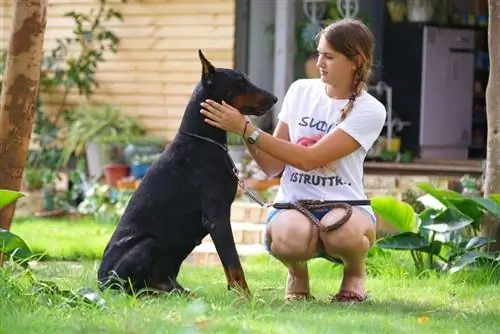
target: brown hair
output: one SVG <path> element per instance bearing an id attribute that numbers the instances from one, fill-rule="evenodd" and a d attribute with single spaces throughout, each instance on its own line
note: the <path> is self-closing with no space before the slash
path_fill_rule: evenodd
<path id="1" fill-rule="evenodd" d="M 353 19 L 341 19 L 325 27 L 318 35 L 316 39 L 318 42 L 321 36 L 323 36 L 332 49 L 342 54 L 353 62 L 357 56 L 361 56 L 362 60 L 361 64 L 356 70 L 354 74 L 354 83 L 353 92 L 346 106 L 341 111 L 340 120 L 343 121 L 352 109 L 356 98 L 367 85 L 373 63 L 373 53 L 374 41 L 373 34 L 365 24 L 359 20 Z"/>

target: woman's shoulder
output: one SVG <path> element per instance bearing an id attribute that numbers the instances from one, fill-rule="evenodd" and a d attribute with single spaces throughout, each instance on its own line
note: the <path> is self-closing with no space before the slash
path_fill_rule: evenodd
<path id="1" fill-rule="evenodd" d="M 386 115 L 386 108 L 384 104 L 379 100 L 368 92 L 364 91 L 355 101 L 354 109 L 359 112 L 363 112 L 363 111 L 367 112 L 374 113 L 381 115 Z"/>

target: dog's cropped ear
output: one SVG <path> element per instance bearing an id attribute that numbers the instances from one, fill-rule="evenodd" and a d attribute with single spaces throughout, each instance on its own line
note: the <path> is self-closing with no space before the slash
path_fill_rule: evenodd
<path id="1" fill-rule="evenodd" d="M 207 85 L 209 86 L 212 84 L 213 80 L 213 76 L 215 72 L 215 68 L 206 58 L 203 54 L 201 50 L 198 50 L 199 57 L 202 65 L 202 82 Z"/>

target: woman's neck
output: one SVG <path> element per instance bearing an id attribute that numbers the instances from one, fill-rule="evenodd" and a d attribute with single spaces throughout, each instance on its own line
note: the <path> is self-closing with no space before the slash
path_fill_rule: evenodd
<path id="1" fill-rule="evenodd" d="M 326 84 L 326 88 L 325 86 L 326 93 L 330 98 L 335 99 L 349 99 L 353 93 L 353 91 L 352 84 L 345 85 L 341 86 L 342 85 L 336 85 Z"/>

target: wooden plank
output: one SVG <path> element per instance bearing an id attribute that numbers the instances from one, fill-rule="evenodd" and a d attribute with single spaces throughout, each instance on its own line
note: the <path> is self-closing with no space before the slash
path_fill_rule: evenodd
<path id="1" fill-rule="evenodd" d="M 233 38 L 235 29 L 234 25 L 210 25 L 202 26 L 197 24 L 189 26 L 169 25 L 148 25 L 140 28 L 128 26 L 125 22 L 123 26 L 112 29 L 113 33 L 120 37 L 121 39 L 136 38 L 154 39 L 155 38 L 171 38 L 175 39 L 180 38 L 203 38 L 204 36 L 208 36 L 212 38 Z M 55 27 L 47 30 L 45 38 L 48 40 L 60 38 L 66 38 L 72 34 L 68 26 L 64 27 Z"/>
<path id="2" fill-rule="evenodd" d="M 128 2 L 127 4 L 118 3 L 111 7 L 115 10 L 121 12 L 124 17 L 131 16 L 163 16 L 167 14 L 172 15 L 179 15 L 196 13 L 199 14 L 215 14 L 219 15 L 228 14 L 234 14 L 235 10 L 235 2 L 220 3 L 220 2 L 202 4 L 189 2 L 161 3 L 152 5 L 150 4 L 141 4 Z M 54 4 L 49 1 L 48 8 L 48 12 L 50 16 L 62 16 L 66 13 L 75 10 L 75 4 Z M 90 4 L 80 6 L 79 11 L 86 7 L 89 9 L 93 7 L 97 7 Z"/>
<path id="3" fill-rule="evenodd" d="M 114 72 L 106 71 L 98 71 L 97 80 L 100 83 L 118 82 L 123 83 L 136 83 L 141 85 L 160 84 L 164 83 L 171 84 L 173 83 L 188 84 L 194 85 L 199 82 L 201 75 L 201 71 L 193 72 L 195 71 L 185 72 L 174 72 L 170 71 L 166 72 L 150 71 L 145 72 L 133 71 L 118 71 Z"/>
<path id="4" fill-rule="evenodd" d="M 110 54 L 105 58 L 109 61 L 117 60 L 118 61 L 150 61 L 154 59 L 168 61 L 183 61 L 190 60 L 199 62 L 197 47 L 192 47 L 184 50 L 170 50 L 169 52 L 165 52 L 156 50 L 121 50 L 115 54 Z M 233 61 L 234 53 L 234 49 L 208 50 L 202 49 L 204 55 L 211 61 Z"/>
<path id="5" fill-rule="evenodd" d="M 127 27 L 141 29 L 145 27 L 170 26 L 182 26 L 188 29 L 193 26 L 193 22 L 196 22 L 196 25 L 201 27 L 206 26 L 234 26 L 234 16 L 229 14 L 222 15 L 214 14 L 204 15 L 195 13 L 190 15 L 171 15 L 167 14 L 160 16 L 128 16 L 124 17 L 124 21 L 111 21 L 106 24 L 106 27 L 114 31 L 123 27 Z M 68 29 L 69 34 L 75 26 L 74 20 L 71 18 L 49 15 L 47 23 L 47 33 L 54 29 Z M 5 29 L 10 29 L 12 12 L 8 13 L 0 13 L 0 30 Z"/>
<path id="6" fill-rule="evenodd" d="M 182 3 L 199 4 L 206 4 L 204 5 L 212 4 L 231 3 L 235 0 L 134 0 L 134 4 L 135 3 L 143 5 L 168 4 Z M 98 2 L 95 0 L 50 0 L 50 3 L 56 5 L 60 5 L 64 4 L 69 5 L 94 5 Z M 105 1 L 114 9 L 116 4 L 122 4 L 123 0 L 109 0 Z M 131 4 L 131 0 L 127 3 Z"/>
<path id="7" fill-rule="evenodd" d="M 130 38 L 121 40 L 118 52 L 125 50 L 156 50 L 160 51 L 183 50 L 190 50 L 194 48 L 205 50 L 213 50 L 234 49 L 234 38 L 222 38 L 213 40 L 209 38 L 198 37 L 184 38 Z M 46 39 L 44 42 L 44 50 L 51 50 L 57 46 L 55 39 Z M 9 36 L 0 36 L 0 45 L 8 45 Z"/>
<path id="8" fill-rule="evenodd" d="M 152 59 L 145 59 L 142 61 L 127 61 L 119 62 L 107 61 L 99 64 L 99 73 L 129 72 L 133 71 L 138 73 L 147 72 L 165 73 L 166 74 L 179 72 L 190 73 L 201 73 L 201 64 L 199 60 L 178 62 L 172 61 L 155 61 Z M 233 61 L 213 61 L 214 67 L 233 68 Z"/>
<path id="9" fill-rule="evenodd" d="M 87 101 L 84 97 L 73 94 L 68 97 L 68 103 L 83 103 L 87 102 L 96 103 L 104 103 L 116 105 L 121 105 L 136 106 L 140 105 L 162 107 L 174 107 L 185 106 L 189 100 L 190 94 L 180 95 L 168 95 L 164 94 L 160 95 L 150 95 L 148 96 L 135 93 L 131 94 L 124 94 L 120 92 L 113 93 L 98 91 L 91 97 L 90 101 Z M 61 101 L 61 94 L 44 94 L 43 97 L 44 101 L 50 101 L 50 103 L 56 104 Z"/>

